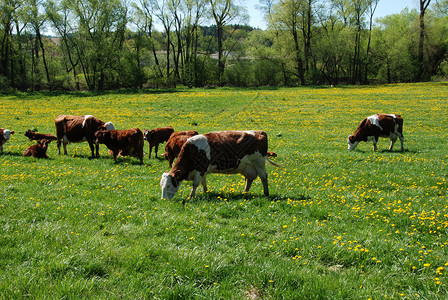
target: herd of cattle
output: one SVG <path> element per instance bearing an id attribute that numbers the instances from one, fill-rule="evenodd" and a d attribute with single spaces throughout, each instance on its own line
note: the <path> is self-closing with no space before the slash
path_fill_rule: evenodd
<path id="1" fill-rule="evenodd" d="M 254 179 L 260 176 L 265 196 L 269 195 L 267 176 L 265 165 L 266 161 L 276 166 L 269 158 L 278 156 L 273 152 L 269 152 L 267 134 L 263 131 L 220 131 L 201 134 L 194 130 L 175 132 L 172 126 L 141 131 L 137 128 L 122 130 L 116 130 L 111 122 L 106 123 L 91 115 L 81 116 L 60 115 L 55 119 L 56 135 L 39 133 L 33 130 L 27 130 L 24 135 L 31 140 L 37 140 L 36 144 L 29 147 L 24 151 L 23 155 L 39 158 L 48 158 L 47 154 L 48 144 L 52 141 L 56 140 L 59 155 L 62 142 L 65 156 L 67 152 L 67 143 L 87 141 L 90 147 L 92 158 L 99 156 L 99 144 L 105 144 L 115 161 L 118 156 L 136 156 L 143 165 L 144 147 L 144 139 L 149 143 L 149 158 L 154 146 L 156 158 L 158 153 L 158 146 L 166 141 L 164 157 L 168 160 L 171 170 L 163 174 L 160 183 L 162 190 L 162 198 L 172 199 L 185 179 L 194 182 L 189 197 L 193 197 L 199 184 L 203 185 L 204 193 L 207 189 L 206 182 L 206 175 L 211 173 L 242 174 L 245 178 L 245 185 L 244 192 L 248 192 Z M 364 119 L 359 125 L 354 134 L 348 137 L 348 149 L 353 151 L 360 141 L 372 141 L 374 152 L 379 137 L 385 137 L 391 139 L 390 151 L 398 137 L 401 143 L 401 151 L 404 151 L 403 142 L 403 120 L 399 114 L 375 114 Z M 0 153 L 4 152 L 2 147 L 15 131 L 0 128 Z M 172 165 L 177 156 L 176 162 Z"/>

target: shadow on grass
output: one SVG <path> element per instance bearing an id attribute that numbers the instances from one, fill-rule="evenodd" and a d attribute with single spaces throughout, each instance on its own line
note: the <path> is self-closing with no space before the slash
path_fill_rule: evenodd
<path id="1" fill-rule="evenodd" d="M 0 156 L 8 156 L 19 157 L 23 157 L 23 152 L 3 151 L 1 154 L 0 152 Z"/>
<path id="2" fill-rule="evenodd" d="M 182 200 L 185 203 L 199 203 L 203 202 L 214 203 L 218 203 L 223 201 L 230 202 L 239 202 L 245 200 L 250 201 L 255 200 L 253 201 L 259 202 L 265 200 L 268 202 L 274 201 L 278 202 L 299 201 L 308 200 L 312 199 L 312 197 L 301 194 L 294 196 L 276 195 L 264 196 L 263 194 L 247 193 L 239 193 L 232 194 L 213 192 L 209 192 L 205 193 L 197 194 L 194 198 L 190 199 L 187 198 Z"/>
<path id="3" fill-rule="evenodd" d="M 30 92 L 22 92 L 2 93 L 2 95 L 13 96 L 19 99 L 24 100 L 31 100 L 35 98 L 64 96 L 79 97 L 87 98 L 85 97 L 92 97 L 108 95 L 126 95 L 143 94 L 141 95 L 150 94 L 165 94 L 176 93 L 189 92 L 189 90 L 181 88 L 167 88 L 165 89 L 124 89 L 120 90 L 98 91 L 52 91 Z"/>

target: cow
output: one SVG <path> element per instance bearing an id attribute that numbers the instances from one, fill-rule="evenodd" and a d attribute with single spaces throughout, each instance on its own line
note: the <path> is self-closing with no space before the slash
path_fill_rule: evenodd
<path id="1" fill-rule="evenodd" d="M 3 145 L 10 139 L 11 135 L 15 133 L 15 132 L 8 129 L 4 129 L 0 128 L 0 153 L 3 153 Z"/>
<path id="2" fill-rule="evenodd" d="M 401 116 L 397 114 L 376 114 L 363 119 L 354 133 L 354 134 L 348 137 L 348 150 L 354 150 L 361 140 L 362 142 L 373 141 L 373 151 L 377 151 L 377 142 L 379 137 L 389 138 L 391 142 L 389 149 L 391 151 L 397 138 L 399 138 L 401 143 L 401 151 L 404 151 L 403 142 L 404 142 L 403 131 L 403 120 Z"/>
<path id="3" fill-rule="evenodd" d="M 67 144 L 74 142 L 79 142 L 88 141 L 91 151 L 91 157 L 95 158 L 94 148 L 96 148 L 96 157 L 99 157 L 99 145 L 95 143 L 94 133 L 100 130 L 115 130 L 114 125 L 110 122 L 105 123 L 97 118 L 91 115 L 79 116 L 61 115 L 55 118 L 55 123 L 57 135 L 57 142 L 58 152 L 60 155 L 60 148 L 61 142 L 63 143 L 64 153 L 67 156 Z"/>
<path id="4" fill-rule="evenodd" d="M 140 164 L 143 164 L 143 149 L 144 145 L 143 134 L 141 130 L 137 128 L 122 130 L 115 130 L 97 131 L 95 134 L 95 142 L 98 144 L 105 144 L 112 153 L 115 162 L 118 155 L 123 156 L 129 155 L 138 157 L 140 160 Z"/>
<path id="5" fill-rule="evenodd" d="M 156 129 L 148 130 L 144 130 L 144 139 L 148 141 L 149 147 L 149 153 L 148 158 L 150 158 L 152 150 L 152 147 L 155 147 L 155 156 L 157 159 L 158 148 L 159 144 L 166 142 L 174 131 L 173 127 L 171 126 L 167 126 L 169 127 L 154 128 Z"/>
<path id="6" fill-rule="evenodd" d="M 193 181 L 189 198 L 194 197 L 196 189 L 201 182 L 205 193 L 207 191 L 206 180 L 206 175 L 211 173 L 242 174 L 245 178 L 245 187 L 243 193 L 248 192 L 254 179 L 259 176 L 262 182 L 265 196 L 269 196 L 269 192 L 265 162 L 267 161 L 276 166 L 267 156 L 268 143 L 267 134 L 263 131 L 219 131 L 194 136 L 189 138 L 182 148 L 178 158 L 170 171 L 163 174 L 160 183 L 162 191 L 162 199 L 172 199 L 175 195 L 181 184 L 185 180 L 189 180 Z"/>
<path id="7" fill-rule="evenodd" d="M 169 162 L 169 167 L 171 168 L 175 158 L 178 156 L 183 145 L 187 140 L 189 138 L 198 134 L 199 133 L 195 130 L 192 130 L 188 131 L 184 131 L 176 132 L 172 133 L 165 146 L 165 153 L 161 155 L 161 156 L 166 158 Z"/>
<path id="8" fill-rule="evenodd" d="M 39 133 L 35 130 L 28 129 L 25 133 L 24 135 L 29 138 L 30 141 L 35 140 L 40 140 L 45 139 L 48 141 L 58 140 L 56 136 L 51 134 L 47 134 Z"/>
<path id="9" fill-rule="evenodd" d="M 23 156 L 29 156 L 37 158 L 49 158 L 47 154 L 48 145 L 51 141 L 52 140 L 41 139 L 43 140 L 38 140 L 37 144 L 34 145 L 29 147 L 24 151 Z"/>

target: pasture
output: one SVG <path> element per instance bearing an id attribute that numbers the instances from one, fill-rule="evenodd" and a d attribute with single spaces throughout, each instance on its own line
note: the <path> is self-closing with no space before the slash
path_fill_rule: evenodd
<path id="1" fill-rule="evenodd" d="M 445 82 L 361 87 L 258 89 L 216 89 L 153 91 L 134 93 L 31 95 L 0 96 L 0 127 L 16 131 L 0 156 L 0 299 L 44 298 L 170 299 L 187 298 L 226 299 L 383 299 L 445 299 L 448 295 L 448 149 L 448 86 Z M 189 182 L 185 182 L 173 200 L 161 200 L 159 183 L 162 173 L 168 170 L 168 161 L 145 156 L 143 166 L 134 158 L 120 158 L 115 164 L 104 145 L 100 146 L 100 159 L 88 159 L 90 151 L 87 143 L 68 145 L 68 156 L 58 155 L 55 141 L 49 145 L 47 161 L 21 156 L 26 147 L 33 144 L 23 134 L 27 129 L 36 128 L 39 132 L 55 134 L 54 119 L 59 114 L 94 115 L 104 121 L 113 121 L 117 129 L 137 128 L 144 129 L 171 125 L 177 130 L 195 129 L 202 133 L 217 130 L 265 130 L 269 138 L 269 150 L 279 154 L 275 160 L 282 168 L 267 165 L 270 197 L 264 197 L 260 180 L 255 180 L 249 193 L 243 196 L 244 179 L 239 175 L 208 175 L 208 194 L 198 188 L 197 197 L 182 203 L 190 191 Z M 372 152 L 372 143 L 360 143 L 354 152 L 347 151 L 347 139 L 364 117 L 379 112 L 401 114 L 404 120 L 405 153 L 399 152 L 399 143 L 388 153 L 389 140 L 379 139 L 377 152 Z"/>

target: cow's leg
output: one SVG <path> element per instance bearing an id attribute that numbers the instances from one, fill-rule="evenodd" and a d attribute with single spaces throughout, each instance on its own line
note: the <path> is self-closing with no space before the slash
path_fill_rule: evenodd
<path id="1" fill-rule="evenodd" d="M 201 184 L 203 188 L 204 193 L 208 192 L 207 191 L 207 185 L 206 176 L 204 175 L 201 180 Z"/>
<path id="2" fill-rule="evenodd" d="M 94 143 L 92 141 L 88 141 L 89 146 L 91 151 L 91 158 L 94 158 L 95 152 Z"/>
<path id="3" fill-rule="evenodd" d="M 404 136 L 401 134 L 399 134 L 399 138 L 401 143 L 401 152 L 404 152 Z"/>
<path id="4" fill-rule="evenodd" d="M 396 135 L 395 137 L 390 138 L 391 142 L 389 149 L 389 151 L 392 151 L 394 145 L 397 139 Z"/>
<path id="5" fill-rule="evenodd" d="M 190 193 L 189 198 L 193 198 L 195 195 L 196 190 L 199 185 L 199 184 L 203 182 L 203 178 L 200 174 L 199 172 L 195 172 L 195 174 L 192 183 L 192 189 Z"/>
<path id="6" fill-rule="evenodd" d="M 263 159 L 259 161 L 259 165 L 257 166 L 256 167 L 256 172 L 262 182 L 263 186 L 264 194 L 265 196 L 269 196 L 269 192 L 268 183 L 267 179 L 268 177 L 265 166 L 265 162 L 264 157 Z M 254 180 L 256 178 L 255 176 Z"/>
<path id="7" fill-rule="evenodd" d="M 373 137 L 372 141 L 373 143 L 373 151 L 376 151 L 377 149 L 377 145 L 378 137 Z"/>
<path id="8" fill-rule="evenodd" d="M 61 144 L 61 140 L 59 139 L 57 139 L 57 144 L 58 152 L 59 156 L 61 154 L 60 150 Z"/>
<path id="9" fill-rule="evenodd" d="M 150 160 L 152 149 L 152 147 L 150 143 L 149 146 L 149 152 L 148 157 Z"/>
<path id="10" fill-rule="evenodd" d="M 96 155 L 96 157 L 99 157 L 99 144 L 95 143 Z"/>
<path id="11" fill-rule="evenodd" d="M 143 148 L 141 148 L 138 152 L 138 156 L 140 160 L 140 164 L 143 165 L 143 158 L 144 154 L 143 152 Z"/>
<path id="12" fill-rule="evenodd" d="M 158 149 L 159 144 L 156 144 L 155 147 L 155 156 L 157 159 Z"/>
<path id="13" fill-rule="evenodd" d="M 64 155 L 67 155 L 67 144 L 69 144 L 65 141 L 63 141 Z"/>
<path id="14" fill-rule="evenodd" d="M 243 193 L 247 193 L 249 190 L 252 184 L 253 180 L 254 179 L 246 178 L 245 181 L 245 187 L 243 191 Z"/>

